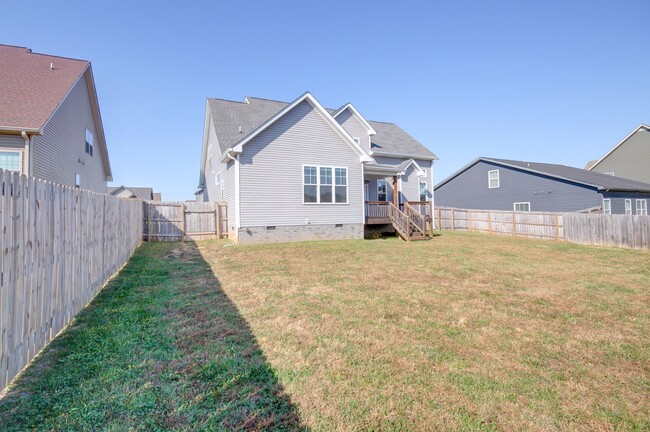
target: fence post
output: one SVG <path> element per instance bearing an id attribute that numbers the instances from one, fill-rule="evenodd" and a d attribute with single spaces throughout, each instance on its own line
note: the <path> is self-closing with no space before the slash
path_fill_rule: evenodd
<path id="1" fill-rule="evenodd" d="M 513 237 L 516 236 L 516 215 L 514 211 L 512 211 L 512 235 Z"/>
<path id="2" fill-rule="evenodd" d="M 491 212 L 488 208 L 488 228 L 489 233 L 492 233 L 492 225 Z"/>
<path id="3" fill-rule="evenodd" d="M 220 208 L 219 203 L 215 201 L 215 231 L 217 236 L 217 240 L 221 238 L 221 227 Z"/>
<path id="4" fill-rule="evenodd" d="M 182 226 L 181 233 L 181 241 L 183 242 L 185 241 L 186 225 L 186 221 L 185 214 L 186 208 L 185 204 L 181 204 L 181 228 Z"/>
<path id="5" fill-rule="evenodd" d="M 454 212 L 454 208 L 452 208 L 451 211 L 451 219 L 452 231 L 455 231 L 455 221 Z"/>
<path id="6" fill-rule="evenodd" d="M 559 215 L 557 212 L 555 215 L 555 234 L 556 232 L 555 240 L 558 241 L 559 239 Z"/>
<path id="7" fill-rule="evenodd" d="M 151 241 L 151 206 L 149 202 L 145 201 L 147 209 L 147 241 Z"/>

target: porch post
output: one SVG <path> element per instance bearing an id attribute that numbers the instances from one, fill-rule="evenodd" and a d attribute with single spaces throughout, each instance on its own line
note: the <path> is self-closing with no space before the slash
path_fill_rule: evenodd
<path id="1" fill-rule="evenodd" d="M 393 176 L 393 199 L 395 207 L 399 208 L 398 186 L 397 176 L 395 176 L 397 175 Z"/>

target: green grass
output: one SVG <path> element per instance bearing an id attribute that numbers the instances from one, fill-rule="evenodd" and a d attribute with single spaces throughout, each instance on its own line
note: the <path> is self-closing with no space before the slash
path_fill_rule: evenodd
<path id="1" fill-rule="evenodd" d="M 188 430 L 386 430 L 650 430 L 650 255 L 645 252 L 465 233 L 447 232 L 431 241 L 408 243 L 395 239 L 224 247 L 224 241 L 143 245 L 123 271 L 33 363 L 0 402 L 0 430 Z"/>
<path id="2" fill-rule="evenodd" d="M 299 428 L 299 419 L 295 408 L 284 394 L 274 373 L 268 365 L 246 323 L 220 289 L 219 283 L 193 245 L 164 244 L 160 243 L 142 246 L 115 280 L 109 284 L 60 337 L 56 338 L 26 371 L 0 402 L 0 430 L 119 430 L 230 429 L 253 430 Z"/>

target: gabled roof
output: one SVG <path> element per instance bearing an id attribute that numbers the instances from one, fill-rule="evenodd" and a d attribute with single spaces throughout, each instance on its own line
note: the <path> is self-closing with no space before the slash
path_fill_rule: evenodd
<path id="1" fill-rule="evenodd" d="M 122 185 L 117 187 L 108 187 L 107 191 L 110 195 L 117 196 L 121 196 L 131 198 L 138 198 L 149 201 L 154 199 L 154 195 L 160 196 L 160 194 L 154 194 L 153 189 L 149 187 L 127 187 Z"/>
<path id="2" fill-rule="evenodd" d="M 32 134 L 41 134 L 44 128 L 75 85 L 82 79 L 86 79 L 92 113 L 96 127 L 97 148 L 102 156 L 104 170 L 108 181 L 112 181 L 112 174 L 91 65 L 88 61 L 35 53 L 27 48 L 4 45 L 0 45 L 0 131 L 25 132 Z"/>
<path id="3" fill-rule="evenodd" d="M 482 161 L 546 176 L 587 186 L 602 191 L 650 192 L 650 184 L 594 172 L 564 165 L 539 163 L 513 160 L 479 157 L 451 175 L 436 185 L 434 189 L 441 187 L 448 182 L 479 162 Z"/>
<path id="4" fill-rule="evenodd" d="M 288 102 L 259 98 L 248 96 L 244 102 L 240 102 L 220 99 L 208 98 L 207 103 L 209 109 L 219 145 L 220 154 L 225 154 L 229 148 L 234 148 L 237 144 L 289 106 Z M 370 154 L 393 156 L 402 158 L 407 157 L 435 160 L 436 156 L 395 124 L 370 121 L 364 120 L 376 134 L 371 137 L 373 148 Z M 350 107 L 358 113 L 351 104 L 346 104 L 338 110 L 324 108 L 324 112 L 332 116 Z M 293 102 L 294 103 L 307 95 L 308 91 Z M 202 170 L 206 161 L 202 160 Z M 365 149 L 361 149 L 364 153 L 368 153 Z M 207 149 L 203 149 L 204 156 Z"/>
<path id="5" fill-rule="evenodd" d="M 91 64 L 87 61 L 34 53 L 29 48 L 0 45 L 0 130 L 9 130 L 39 132 L 44 126 L 75 84 Z"/>
<path id="6" fill-rule="evenodd" d="M 301 103 L 306 102 L 310 104 L 322 117 L 350 146 L 360 157 L 360 161 L 370 161 L 371 159 L 355 140 L 345 130 L 321 105 L 309 92 L 305 93 L 283 108 L 240 140 L 232 149 L 235 153 L 241 153 L 245 145 Z"/>
<path id="7" fill-rule="evenodd" d="M 369 135 L 376 135 L 376 131 L 373 128 L 368 122 L 358 111 L 351 103 L 347 103 L 332 114 L 332 117 L 335 118 L 345 111 L 348 110 L 353 114 L 364 127 L 367 130 Z"/>
<path id="8" fill-rule="evenodd" d="M 420 166 L 417 162 L 412 159 L 408 159 L 399 163 L 395 165 L 390 164 L 386 164 L 370 163 L 365 165 L 364 171 L 365 173 L 374 174 L 399 175 L 404 175 L 409 166 L 414 165 L 414 169 L 418 172 L 417 176 L 426 176 L 426 173 Z"/>
<path id="9" fill-rule="evenodd" d="M 608 152 L 601 158 L 595 161 L 588 162 L 586 169 L 592 170 L 605 159 L 622 145 L 630 138 L 635 134 L 641 130 L 644 130 L 650 132 L 650 126 L 643 124 L 641 124 L 616 145 Z"/>

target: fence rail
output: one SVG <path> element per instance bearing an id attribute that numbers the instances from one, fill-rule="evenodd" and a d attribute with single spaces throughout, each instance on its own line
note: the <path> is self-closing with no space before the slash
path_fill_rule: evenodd
<path id="1" fill-rule="evenodd" d="M 227 237 L 228 230 L 227 207 L 226 203 L 206 202 L 148 202 L 144 201 L 143 238 L 149 241 L 173 241 L 200 240 Z"/>
<path id="2" fill-rule="evenodd" d="M 1 247 L 0 280 L 0 389 L 4 388 L 33 357 L 89 302 L 105 283 L 130 257 L 142 238 L 141 223 L 142 205 L 140 200 L 128 200 L 44 181 L 0 170 L 1 187 L 0 194 L 0 243 Z"/>
<path id="3" fill-rule="evenodd" d="M 525 212 L 447 208 L 438 207 L 434 210 L 437 226 L 442 230 L 467 230 L 522 237 L 570 242 L 591 245 L 613 246 L 637 249 L 650 249 L 650 216 L 612 215 L 581 213 Z"/>

